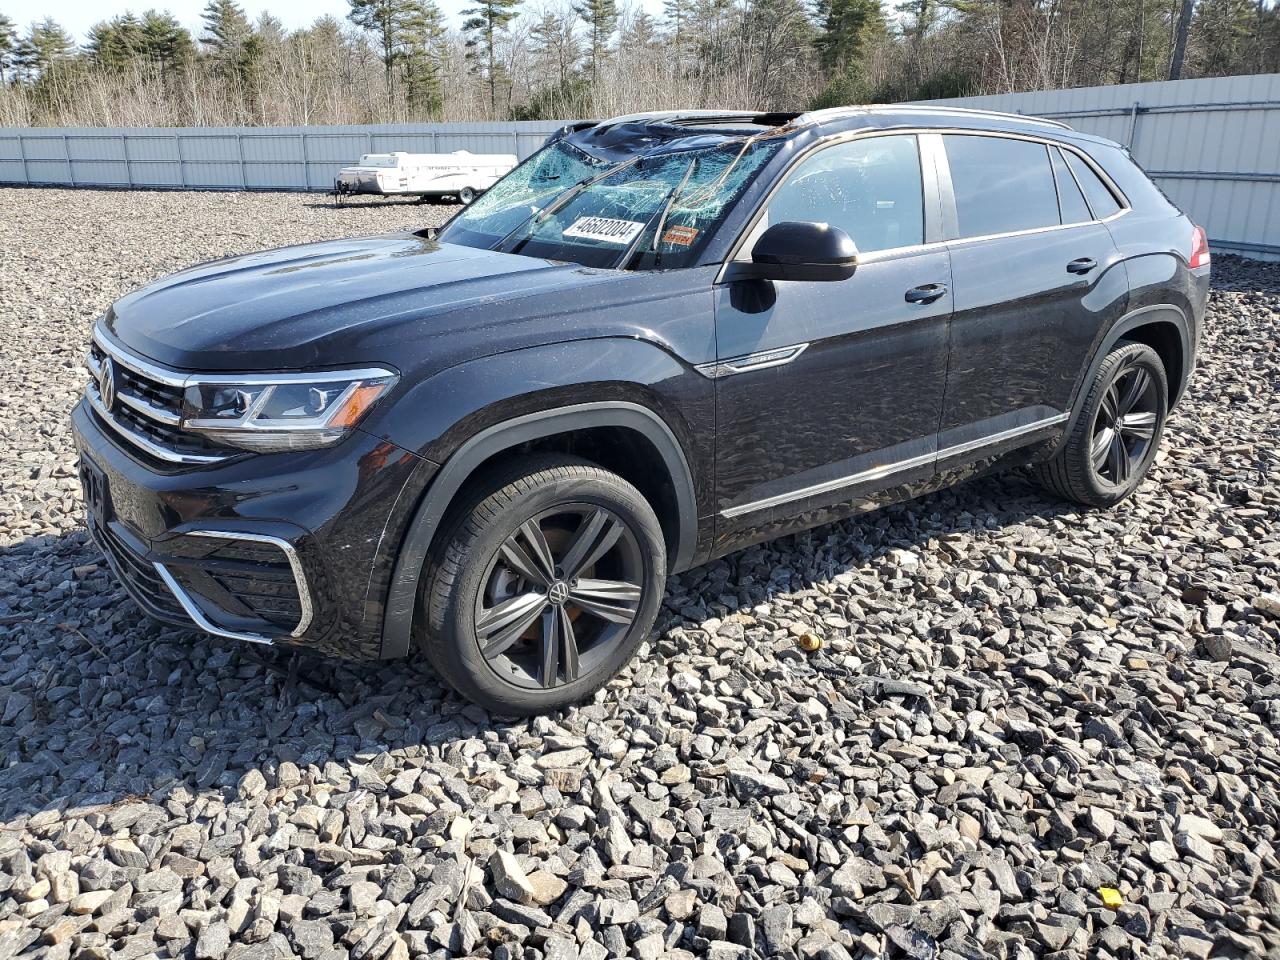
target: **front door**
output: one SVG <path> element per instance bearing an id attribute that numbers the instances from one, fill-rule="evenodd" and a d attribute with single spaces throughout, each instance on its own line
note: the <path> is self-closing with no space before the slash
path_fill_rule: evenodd
<path id="1" fill-rule="evenodd" d="M 920 139 L 912 133 L 863 137 L 825 147 L 798 162 L 771 197 L 737 256 L 749 260 L 751 243 L 770 224 L 789 221 L 824 222 L 844 229 L 859 247 L 859 264 L 852 278 L 837 282 L 728 280 L 717 287 L 715 311 L 718 362 L 702 370 L 716 381 L 717 429 L 717 552 L 847 511 L 871 492 L 932 476 L 946 371 L 951 272 L 945 245 L 925 245 L 939 228 L 932 155 L 926 148 L 923 178 Z"/>

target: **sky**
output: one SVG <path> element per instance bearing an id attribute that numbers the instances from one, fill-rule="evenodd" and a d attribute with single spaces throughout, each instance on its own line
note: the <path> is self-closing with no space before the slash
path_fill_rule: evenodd
<path id="1" fill-rule="evenodd" d="M 95 23 L 130 10 L 137 13 L 152 7 L 170 12 L 196 36 L 199 32 L 202 10 L 208 0 L 54 0 L 37 6 L 28 0 L 0 0 L 0 10 L 18 25 L 23 32 L 31 21 L 51 16 L 71 32 L 78 42 L 83 42 L 87 32 Z M 251 20 L 267 9 L 290 29 L 304 27 L 326 13 L 342 18 L 350 9 L 348 0 L 239 0 Z M 460 10 L 470 5 L 466 0 L 435 0 L 452 26 L 458 26 Z"/>

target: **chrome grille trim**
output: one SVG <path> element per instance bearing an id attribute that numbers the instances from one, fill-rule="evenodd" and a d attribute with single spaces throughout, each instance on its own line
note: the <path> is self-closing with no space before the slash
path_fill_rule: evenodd
<path id="1" fill-rule="evenodd" d="M 137 356 L 114 341 L 99 327 L 94 328 L 92 346 L 85 359 L 85 365 L 91 376 L 85 391 L 86 400 L 99 419 L 127 443 L 151 457 L 170 463 L 195 466 L 219 463 L 239 454 L 237 450 L 213 453 L 198 453 L 174 448 L 140 432 L 138 423 L 130 424 L 107 408 L 98 386 L 103 372 L 99 356 L 110 359 L 111 363 L 122 372 L 117 378 L 115 400 L 116 406 L 127 406 L 138 421 L 146 421 L 171 430 L 180 430 L 181 414 L 179 409 L 165 408 L 138 394 L 139 390 L 155 399 L 166 400 L 166 391 L 182 391 L 192 375 L 165 368 Z M 188 433 L 194 443 L 204 438 Z"/>
<path id="2" fill-rule="evenodd" d="M 185 388 L 190 375 L 167 369 L 137 356 L 107 337 L 100 327 L 94 327 L 93 340 L 102 352 L 112 357 L 115 362 L 142 376 L 168 386 L 180 388 Z"/>
<path id="3" fill-rule="evenodd" d="M 232 454 L 211 456 L 183 453 L 156 444 L 152 440 L 122 424 L 106 410 L 96 384 L 90 383 L 86 389 L 85 396 L 91 407 L 100 420 L 129 443 L 151 456 L 168 462 L 191 465 L 218 463 L 227 459 Z"/>

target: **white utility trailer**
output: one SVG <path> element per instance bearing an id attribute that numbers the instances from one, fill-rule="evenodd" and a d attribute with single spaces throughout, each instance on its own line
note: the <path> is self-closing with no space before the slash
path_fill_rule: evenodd
<path id="1" fill-rule="evenodd" d="M 463 149 L 452 153 L 418 154 L 403 152 L 363 155 L 357 164 L 340 170 L 335 181 L 334 191 L 339 202 L 352 195 L 419 196 L 425 199 L 454 198 L 467 205 L 517 164 L 517 156 L 505 154 L 473 154 Z"/>

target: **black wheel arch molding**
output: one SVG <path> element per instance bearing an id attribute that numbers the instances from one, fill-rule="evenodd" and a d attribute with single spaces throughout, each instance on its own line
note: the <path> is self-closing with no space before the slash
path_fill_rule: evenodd
<path id="1" fill-rule="evenodd" d="M 1196 341 L 1188 315 L 1182 307 L 1171 303 L 1157 303 L 1142 306 L 1125 313 L 1103 333 L 1073 393 L 1070 418 L 1063 428 L 1062 437 L 1068 435 L 1083 412 L 1082 399 L 1106 358 L 1122 340 L 1131 339 L 1147 342 L 1151 331 L 1159 328 L 1175 331 L 1177 357 L 1166 356 L 1170 345 L 1167 336 L 1162 346 L 1153 345 L 1166 367 L 1169 385 L 1169 403 L 1170 409 L 1181 399 L 1194 363 Z M 1177 363 L 1177 369 L 1171 369 L 1171 361 Z"/>
<path id="2" fill-rule="evenodd" d="M 609 428 L 635 431 L 644 437 L 658 453 L 670 478 L 677 506 L 675 548 L 669 557 L 668 568 L 676 572 L 694 565 L 698 549 L 698 502 L 688 456 L 673 430 L 657 412 L 641 403 L 619 399 L 556 406 L 502 420 L 476 432 L 451 454 L 431 480 L 410 521 L 397 552 L 383 616 L 383 658 L 405 656 L 411 648 L 419 585 L 427 556 L 449 508 L 463 490 L 467 480 L 490 459 L 530 442 L 578 430 Z"/>

